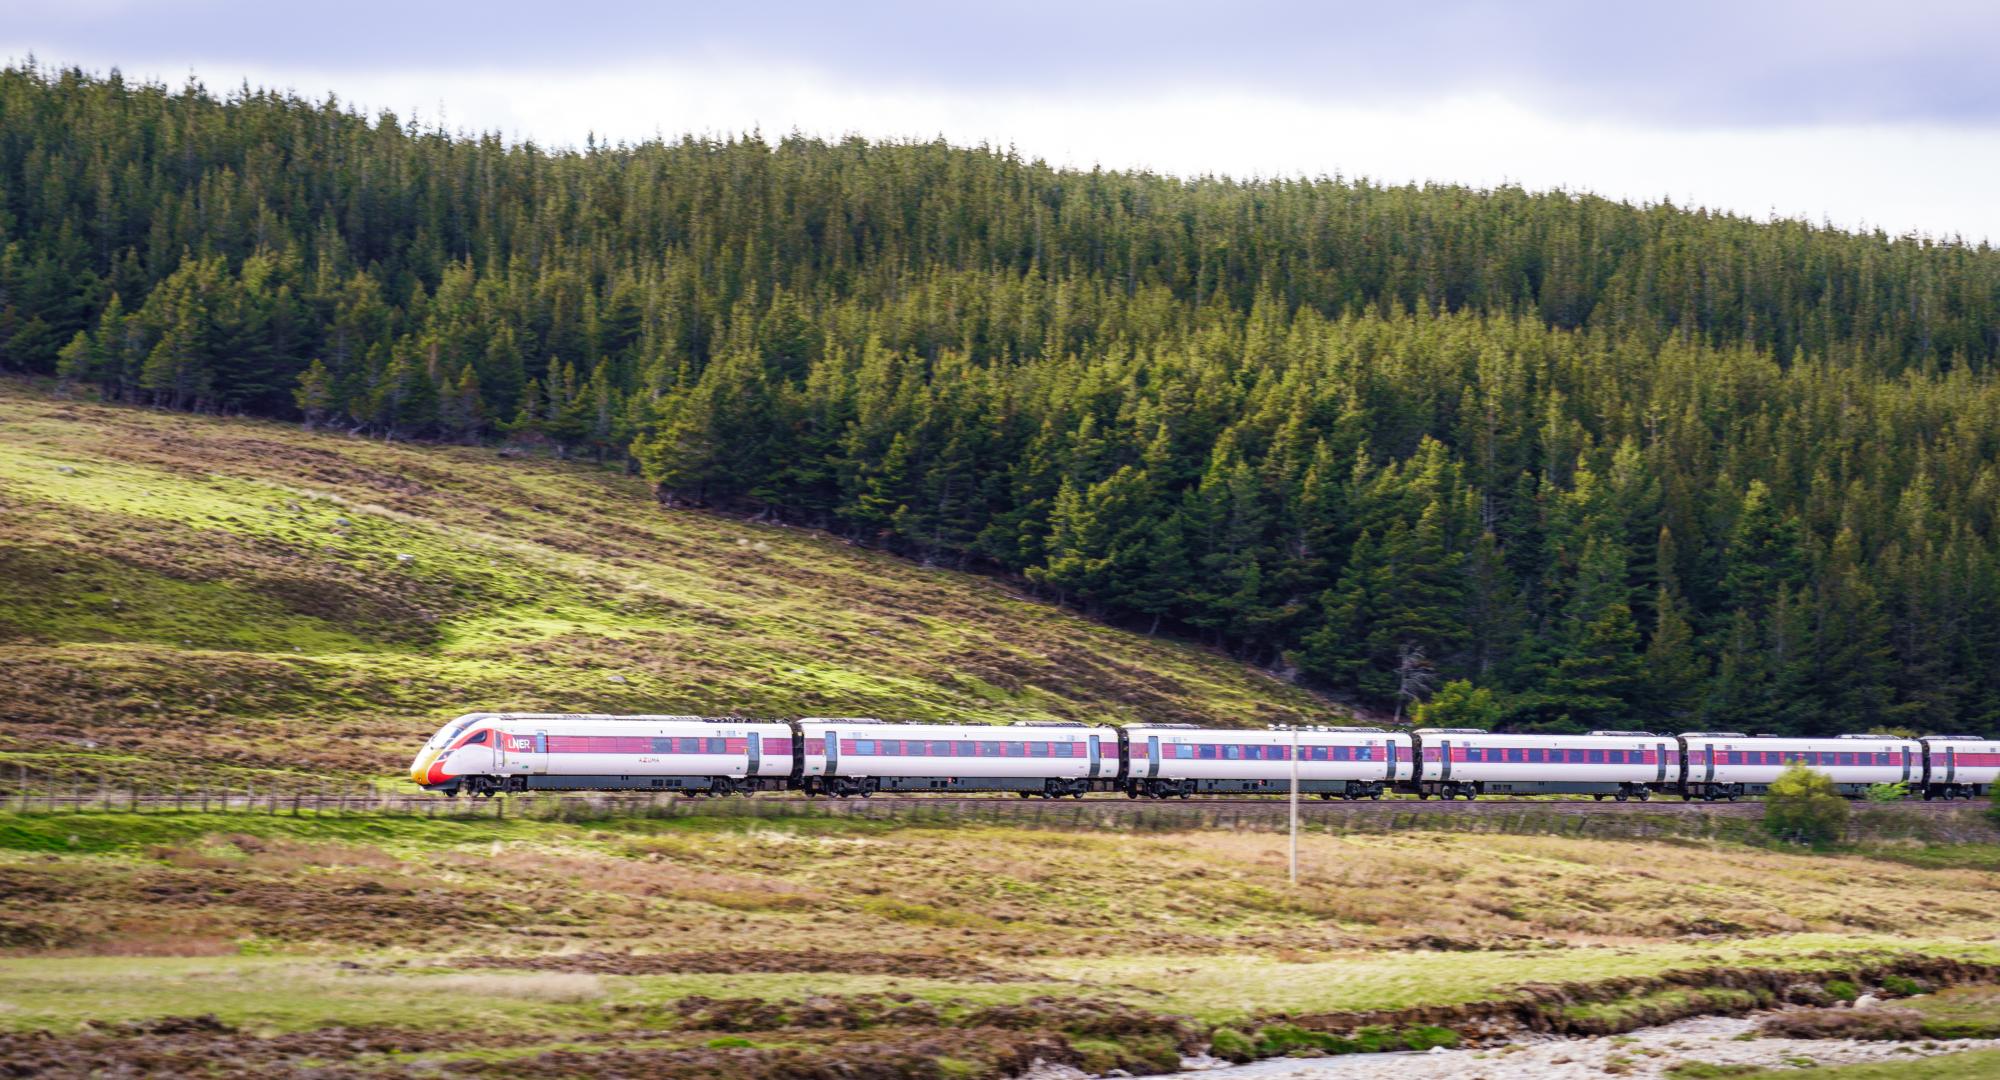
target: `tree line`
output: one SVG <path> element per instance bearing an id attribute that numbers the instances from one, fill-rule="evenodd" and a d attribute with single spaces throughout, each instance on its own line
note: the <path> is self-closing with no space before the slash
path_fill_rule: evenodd
<path id="1" fill-rule="evenodd" d="M 1387 186 L 1340 178 L 1252 181 L 1056 169 L 1005 151 L 920 142 L 695 139 L 554 149 L 432 129 L 248 86 L 226 95 L 26 65 L 0 71 L 0 368 L 54 375 L 116 401 L 281 417 L 386 438 L 528 441 L 640 470 L 663 499 L 822 526 L 935 563 L 1015 574 L 1049 596 L 1142 629 L 1195 636 L 1369 707 L 1393 712 L 1438 693 L 1428 717 L 1541 729 L 1654 725 L 1813 733 L 1883 727 L 2000 731 L 2000 505 L 2000 255 L 1987 247 L 1510 188 Z"/>

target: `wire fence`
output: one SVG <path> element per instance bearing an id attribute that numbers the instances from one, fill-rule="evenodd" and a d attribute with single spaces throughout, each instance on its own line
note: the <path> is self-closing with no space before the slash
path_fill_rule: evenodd
<path id="1" fill-rule="evenodd" d="M 255 815 L 301 817 L 369 816 L 458 820 L 603 821 L 619 819 L 860 820 L 915 826 L 978 825 L 1109 832 L 1284 831 L 1289 825 L 1286 799 L 1225 798 L 1161 801 L 1100 797 L 1066 800 L 941 796 L 811 799 L 788 793 L 726 798 L 690 798 L 660 793 L 538 793 L 483 799 L 323 786 L 309 789 L 201 788 L 144 791 L 55 782 L 39 784 L 24 777 L 0 807 L 18 814 Z M 1760 803 L 1621 803 L 1583 800 L 1423 801 L 1392 799 L 1379 802 L 1303 802 L 1299 811 L 1303 831 L 1335 834 L 1413 831 L 1546 835 L 1615 839 L 1762 839 Z M 1910 840 L 1926 843 L 2000 842 L 1983 804 L 1913 803 L 1894 806 L 1862 805 L 1847 820 L 1849 841 Z"/>

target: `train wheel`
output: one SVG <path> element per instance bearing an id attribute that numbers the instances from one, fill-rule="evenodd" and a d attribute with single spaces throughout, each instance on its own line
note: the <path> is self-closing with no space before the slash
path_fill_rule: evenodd
<path id="1" fill-rule="evenodd" d="M 1379 801 L 1382 797 L 1382 791 L 1378 788 L 1370 791 L 1369 799 Z"/>
<path id="2" fill-rule="evenodd" d="M 1626 791 L 1620 790 L 1614 797 L 1615 801 L 1622 803 L 1628 801 L 1630 796 Z"/>
<path id="3" fill-rule="evenodd" d="M 1649 801 L 1651 792 L 1647 789 L 1642 789 L 1637 792 L 1637 797 L 1639 801 L 1644 802 Z"/>
<path id="4" fill-rule="evenodd" d="M 1593 801 L 1597 801 L 1601 802 L 1605 796 L 1601 793 L 1593 793 Z"/>

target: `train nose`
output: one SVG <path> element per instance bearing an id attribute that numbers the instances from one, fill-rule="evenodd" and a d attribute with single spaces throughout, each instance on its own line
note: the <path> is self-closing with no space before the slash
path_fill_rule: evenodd
<path id="1" fill-rule="evenodd" d="M 413 760 L 411 767 L 411 779 L 415 784 L 424 785 L 441 781 L 442 777 L 434 777 L 433 773 L 441 773 L 440 751 L 427 748 Z"/>

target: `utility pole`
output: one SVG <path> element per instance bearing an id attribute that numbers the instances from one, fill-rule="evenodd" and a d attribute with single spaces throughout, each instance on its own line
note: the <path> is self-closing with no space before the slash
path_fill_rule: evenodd
<path id="1" fill-rule="evenodd" d="M 1289 882 L 1295 888 L 1298 883 L 1299 784 L 1299 727 L 1295 724 L 1289 726 L 1291 734 L 1289 810 Z"/>

